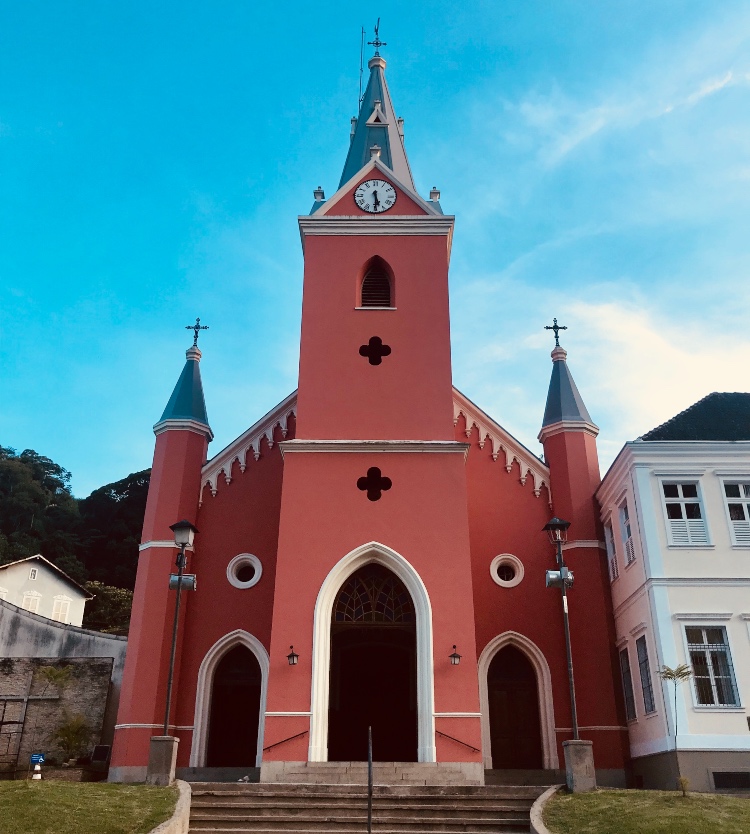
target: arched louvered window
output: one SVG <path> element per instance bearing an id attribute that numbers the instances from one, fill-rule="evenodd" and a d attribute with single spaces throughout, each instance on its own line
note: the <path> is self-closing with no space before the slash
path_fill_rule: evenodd
<path id="1" fill-rule="evenodd" d="M 361 288 L 361 307 L 393 307 L 391 276 L 385 262 L 376 257 L 372 259 L 365 272 Z"/>

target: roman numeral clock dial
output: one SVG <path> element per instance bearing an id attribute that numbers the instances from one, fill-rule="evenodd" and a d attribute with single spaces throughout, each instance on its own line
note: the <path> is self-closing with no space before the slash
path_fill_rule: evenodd
<path id="1" fill-rule="evenodd" d="M 361 183 L 354 193 L 354 201 L 360 208 L 369 213 L 382 213 L 392 208 L 396 201 L 397 194 L 395 188 L 385 180 L 373 179 Z"/>

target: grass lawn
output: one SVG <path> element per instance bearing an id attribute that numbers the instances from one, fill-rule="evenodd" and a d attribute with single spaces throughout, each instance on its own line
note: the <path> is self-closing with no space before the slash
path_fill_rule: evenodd
<path id="1" fill-rule="evenodd" d="M 139 785 L 41 781 L 0 781 L 0 830 L 5 834 L 145 834 L 173 814 L 178 793 L 176 788 L 161 788 Z"/>
<path id="2" fill-rule="evenodd" d="M 554 834 L 750 834 L 750 799 L 719 795 L 690 793 L 684 798 L 680 792 L 621 790 L 598 790 L 591 793 L 572 795 L 560 792 L 545 806 L 544 822 Z"/>

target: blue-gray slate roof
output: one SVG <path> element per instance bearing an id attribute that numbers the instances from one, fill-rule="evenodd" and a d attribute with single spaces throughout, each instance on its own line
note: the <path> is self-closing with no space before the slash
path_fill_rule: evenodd
<path id="1" fill-rule="evenodd" d="M 371 146 L 376 145 L 380 147 L 380 160 L 393 171 L 396 178 L 405 185 L 416 191 L 406 153 L 402 133 L 394 110 L 384 74 L 385 60 L 379 57 L 375 57 L 369 61 L 370 76 L 364 95 L 339 186 L 340 188 L 360 171 L 371 159 Z"/>
<path id="2" fill-rule="evenodd" d="M 683 440 L 726 441 L 750 441 L 750 393 L 730 392 L 723 393 L 715 392 L 708 395 L 661 425 L 644 434 L 640 439 L 646 441 L 679 441 Z"/>
<path id="3" fill-rule="evenodd" d="M 564 358 L 559 358 L 554 361 L 542 426 L 545 427 L 563 421 L 593 422 L 583 401 Z"/>
<path id="4" fill-rule="evenodd" d="M 209 427 L 199 366 L 200 352 L 191 348 L 187 353 L 188 358 L 167 405 L 163 413 L 160 421 L 178 419 L 183 420 L 188 419 L 196 421 Z"/>

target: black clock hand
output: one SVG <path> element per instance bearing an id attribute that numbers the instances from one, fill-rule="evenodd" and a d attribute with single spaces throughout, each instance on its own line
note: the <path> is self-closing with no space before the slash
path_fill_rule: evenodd
<path id="1" fill-rule="evenodd" d="M 374 200 L 373 203 L 373 207 L 376 208 L 379 206 L 380 202 L 377 195 L 377 191 L 373 191 L 373 196 Z"/>

